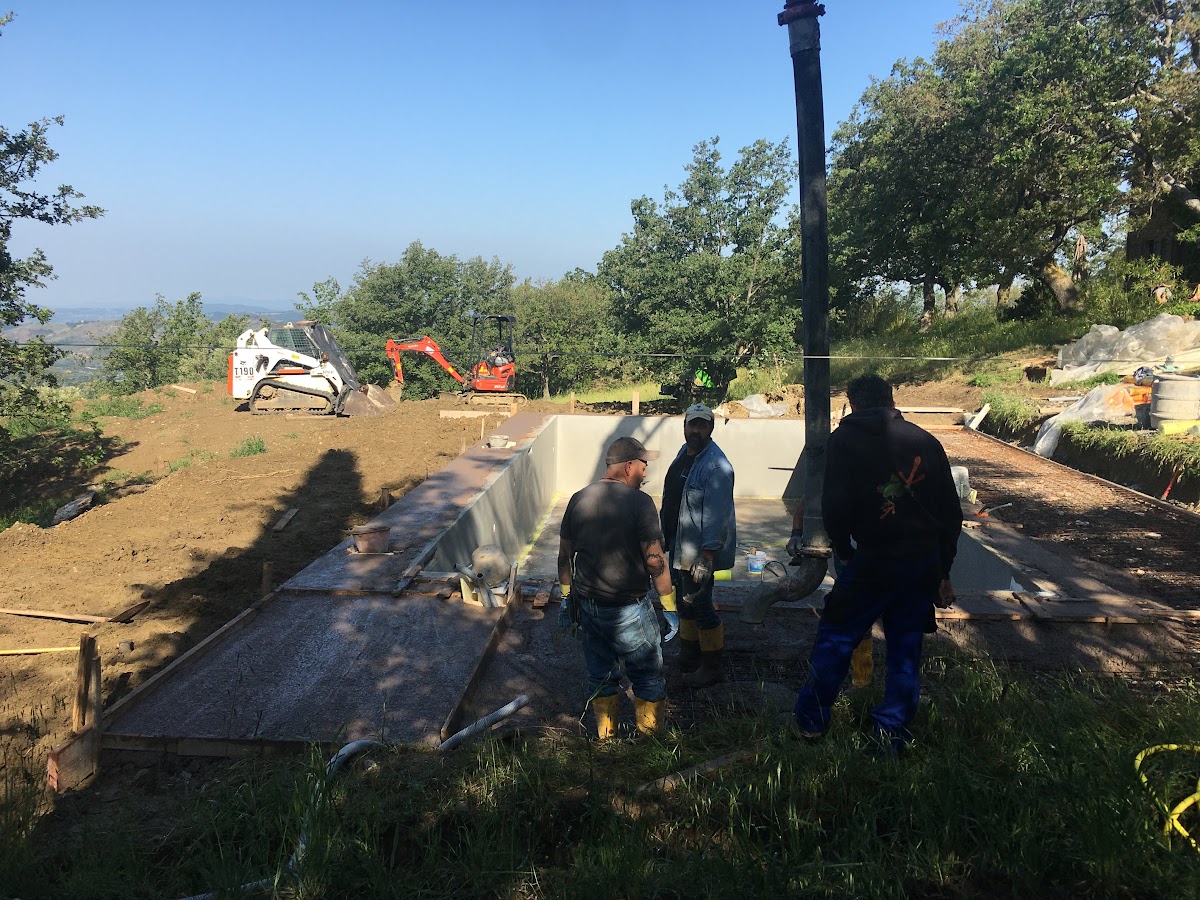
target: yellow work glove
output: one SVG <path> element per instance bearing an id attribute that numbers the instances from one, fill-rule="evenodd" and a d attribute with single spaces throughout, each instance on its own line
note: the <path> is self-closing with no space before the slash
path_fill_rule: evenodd
<path id="1" fill-rule="evenodd" d="M 659 596 L 659 599 L 664 611 L 664 617 L 668 625 L 668 632 L 663 638 L 664 643 L 674 638 L 679 630 L 680 624 L 677 610 L 676 593 L 673 588 L 668 594 Z"/>

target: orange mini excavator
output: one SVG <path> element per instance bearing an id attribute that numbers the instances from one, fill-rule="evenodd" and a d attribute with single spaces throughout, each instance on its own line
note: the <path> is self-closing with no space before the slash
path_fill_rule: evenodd
<path id="1" fill-rule="evenodd" d="M 389 339 L 385 350 L 393 364 L 396 380 L 400 385 L 404 383 L 401 356 L 403 352 L 422 353 L 435 361 L 464 387 L 460 393 L 471 405 L 499 407 L 523 406 L 528 402 L 525 396 L 514 391 L 516 372 L 513 335 L 516 316 L 471 313 L 472 327 L 468 358 L 472 361 L 469 367 L 458 366 L 448 359 L 436 341 L 427 335 L 398 341 Z"/>

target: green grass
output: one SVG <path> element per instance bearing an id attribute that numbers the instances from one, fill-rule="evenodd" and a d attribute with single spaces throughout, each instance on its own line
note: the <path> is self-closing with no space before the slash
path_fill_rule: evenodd
<path id="1" fill-rule="evenodd" d="M 1041 419 L 1040 406 L 1036 401 L 1026 395 L 1010 392 L 994 390 L 984 390 L 981 395 L 982 403 L 992 405 L 988 415 L 993 430 L 1014 434 L 1020 433 Z"/>
<path id="2" fill-rule="evenodd" d="M 176 460 L 168 462 L 167 467 L 169 473 L 174 473 L 182 469 L 189 467 L 193 461 L 201 462 L 217 458 L 216 454 L 200 449 L 193 449 L 187 455 Z"/>
<path id="3" fill-rule="evenodd" d="M 648 402 L 663 399 L 663 395 L 659 392 L 660 382 L 644 382 L 636 385 L 621 385 L 576 392 L 576 400 L 581 403 L 593 404 L 619 402 L 629 403 L 635 390 L 639 392 L 639 398 L 641 402 Z M 559 395 L 551 398 L 552 402 L 564 403 L 569 401 L 569 395 Z"/>
<path id="4" fill-rule="evenodd" d="M 34 501 L 17 507 L 0 515 L 0 532 L 19 522 L 38 525 L 42 527 L 49 527 L 57 510 L 71 499 L 56 497 Z"/>
<path id="5" fill-rule="evenodd" d="M 85 421 L 92 421 L 101 417 L 111 417 L 137 419 L 141 419 L 164 411 L 162 404 L 154 403 L 145 406 L 142 398 L 123 396 L 117 396 L 88 403 L 80 414 L 80 418 Z"/>
<path id="6" fill-rule="evenodd" d="M 1076 381 L 1060 382 L 1054 386 L 1056 390 L 1075 391 L 1088 391 L 1095 387 L 1103 385 L 1113 385 L 1121 382 L 1121 376 L 1115 372 L 1107 372 Z"/>
<path id="7" fill-rule="evenodd" d="M 170 807 L 157 833 L 147 834 L 124 804 L 96 804 L 89 821 L 65 817 L 67 839 L 50 839 L 52 819 L 0 834 L 0 868 L 8 877 L 7 892 L 24 897 L 161 897 L 224 889 L 265 878 L 287 883 L 286 864 L 307 821 L 308 849 L 299 866 L 300 884 L 281 895 L 312 897 L 1039 897 L 1050 896 L 1181 897 L 1200 895 L 1200 859 L 1188 845 L 1162 837 L 1161 815 L 1133 772 L 1133 758 L 1148 745 L 1194 740 L 1200 732 L 1200 703 L 1194 681 L 1160 683 L 1139 692 L 1130 680 L 1030 674 L 977 662 L 934 660 L 926 663 L 927 699 L 914 725 L 919 741 L 899 761 L 873 756 L 859 734 L 879 686 L 839 700 L 830 736 L 816 747 L 791 739 L 769 717 L 728 708 L 708 724 L 653 740 L 594 743 L 568 736 L 486 741 L 445 756 L 406 746 L 372 752 L 377 769 L 327 778 L 320 758 L 237 762 L 199 791 L 174 778 L 161 789 Z M 1195 789 L 1197 757 L 1180 754 L 1158 758 L 1151 777 L 1156 789 L 1177 801 Z M 667 792 L 638 793 L 638 786 L 713 757 L 749 749 L 757 755 Z"/>
<path id="8" fill-rule="evenodd" d="M 267 448 L 263 439 L 258 436 L 253 436 L 243 440 L 241 443 L 230 451 L 230 456 L 235 458 L 240 457 L 247 457 L 267 452 Z"/>
<path id="9" fill-rule="evenodd" d="M 876 372 L 895 381 L 921 380 L 945 377 L 950 374 L 989 371 L 994 358 L 1004 354 L 1045 355 L 1086 332 L 1091 325 L 1084 317 L 1059 317 L 998 322 L 992 310 L 970 309 L 951 319 L 937 318 L 927 332 L 921 332 L 911 319 L 901 319 L 893 326 L 868 335 L 840 334 L 831 340 L 832 356 L 831 371 L 834 385 L 843 385 L 854 376 L 868 372 Z"/>
<path id="10" fill-rule="evenodd" d="M 1082 450 L 1096 451 L 1116 459 L 1132 458 L 1143 468 L 1167 477 L 1177 469 L 1179 479 L 1195 483 L 1200 477 L 1200 442 L 1157 434 L 1150 435 L 1119 428 L 1075 422 L 1064 422 L 1062 426 L 1064 440 Z"/>

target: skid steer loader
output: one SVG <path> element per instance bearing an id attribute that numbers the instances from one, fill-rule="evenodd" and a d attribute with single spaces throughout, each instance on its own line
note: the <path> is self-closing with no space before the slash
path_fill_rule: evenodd
<path id="1" fill-rule="evenodd" d="M 311 415 L 374 415 L 396 406 L 395 402 L 383 389 L 373 385 L 361 385 L 354 368 L 327 328 L 319 323 L 297 322 L 245 331 L 237 340 L 237 347 L 229 357 L 227 386 L 230 394 L 235 400 L 247 400 L 252 414 L 293 413 Z"/>

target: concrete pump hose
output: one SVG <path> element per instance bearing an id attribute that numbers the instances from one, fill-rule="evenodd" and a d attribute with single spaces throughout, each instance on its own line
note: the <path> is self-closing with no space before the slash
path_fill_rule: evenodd
<path id="1" fill-rule="evenodd" d="M 468 739 L 499 721 L 511 715 L 529 703 L 529 699 L 527 695 L 522 694 L 508 704 L 498 709 L 451 736 L 438 746 L 438 751 L 447 751 L 455 748 Z"/>
<path id="2" fill-rule="evenodd" d="M 471 737 L 513 714 L 530 702 L 527 695 L 522 694 L 509 703 L 456 733 L 437 747 L 438 752 L 452 750 Z M 384 745 L 379 741 L 363 739 L 351 742 L 341 748 L 327 764 L 325 772 L 327 777 L 332 776 L 346 764 L 356 759 L 369 749 Z M 297 848 L 289 860 L 286 869 L 290 876 L 295 877 L 307 846 L 308 826 L 307 817 L 302 825 Z M 272 877 L 241 885 L 240 889 L 244 892 L 266 889 L 277 883 Z M 182 898 L 180 900 L 216 900 L 220 896 L 216 891 Z M 312 796 L 310 805 L 315 805 L 323 801 L 322 786 L 318 785 Z"/>

